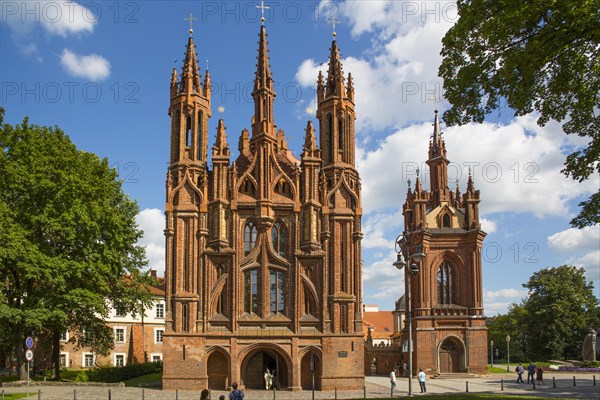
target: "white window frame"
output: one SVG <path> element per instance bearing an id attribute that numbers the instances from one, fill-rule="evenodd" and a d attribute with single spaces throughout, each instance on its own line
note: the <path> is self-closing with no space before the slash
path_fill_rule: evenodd
<path id="1" fill-rule="evenodd" d="M 67 352 L 60 352 L 59 359 L 59 363 L 60 361 L 60 356 L 65 356 L 65 363 L 64 368 L 69 368 L 69 353 Z"/>
<path id="2" fill-rule="evenodd" d="M 96 362 L 96 357 L 94 353 L 89 352 L 86 352 L 82 353 L 82 368 L 93 368 Z M 87 366 L 85 361 L 87 355 L 91 355 L 92 357 L 92 364 L 91 366 Z"/>
<path id="3" fill-rule="evenodd" d="M 125 326 L 115 326 L 113 329 L 114 344 L 115 343 L 122 344 L 126 343 L 127 339 L 127 330 Z M 117 338 L 117 330 L 123 330 L 123 339 L 122 341 L 118 341 Z"/>
<path id="4" fill-rule="evenodd" d="M 165 329 L 162 327 L 160 328 L 154 328 L 154 344 L 163 344 L 164 342 L 164 333 Z M 162 336 L 161 334 L 162 341 L 158 341 L 157 338 L 157 333 L 158 331 L 162 331 Z"/>
<path id="5" fill-rule="evenodd" d="M 165 317 L 165 304 L 160 302 L 156 304 L 155 311 L 155 318 L 158 319 L 164 319 Z M 161 314 L 163 315 L 159 316 L 159 308 L 160 306 Z"/>
<path id="6" fill-rule="evenodd" d="M 155 362 L 154 359 L 154 357 L 159 357 L 161 363 L 163 361 L 163 357 L 162 353 L 151 353 L 150 356 L 150 360 L 151 362 Z"/>
<path id="7" fill-rule="evenodd" d="M 114 353 L 113 358 L 113 366 L 116 367 L 117 367 L 117 358 L 118 356 L 122 356 L 123 358 L 123 367 L 127 365 L 127 354 L 125 353 Z"/>
<path id="8" fill-rule="evenodd" d="M 62 339 L 62 337 L 58 340 L 61 342 L 68 342 L 69 338 L 69 334 L 68 330 L 64 332 L 65 338 L 66 339 Z"/>

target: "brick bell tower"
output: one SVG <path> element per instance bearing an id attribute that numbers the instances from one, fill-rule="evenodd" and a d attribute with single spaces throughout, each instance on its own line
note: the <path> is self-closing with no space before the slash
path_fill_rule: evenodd
<path id="1" fill-rule="evenodd" d="M 207 71 L 201 86 L 193 37 L 189 37 L 181 79 L 172 71 L 169 113 L 171 120 L 171 154 L 167 182 L 166 225 L 166 329 L 163 347 L 163 389 L 228 389 L 234 382 L 244 389 L 264 389 L 264 371 L 271 370 L 275 387 L 294 391 L 312 389 L 313 367 L 316 389 L 327 390 L 338 388 L 359 389 L 364 386 L 364 341 L 362 335 L 361 240 L 361 213 L 360 181 L 355 165 L 354 145 L 354 92 L 351 75 L 345 85 L 339 51 L 335 39 L 332 44 L 327 82 L 320 73 L 318 80 L 318 116 L 321 148 L 317 147 L 317 136 L 311 120 L 306 124 L 303 151 L 299 161 L 288 148 L 284 131 L 275 124 L 274 101 L 276 96 L 271 70 L 266 27 L 263 22 L 259 34 L 257 63 L 252 94 L 254 106 L 250 130 L 243 128 L 238 141 L 239 156 L 232 162 L 224 121 L 218 121 L 211 168 L 207 162 L 207 128 L 210 115 L 210 77 Z"/>
<path id="2" fill-rule="evenodd" d="M 458 185 L 453 193 L 448 186 L 448 161 L 437 110 L 435 111 L 433 134 L 429 146 L 429 157 L 427 161 L 430 173 L 430 192 L 424 191 L 418 176 L 413 190 L 409 187 L 403 210 L 406 236 L 410 234 L 410 244 L 421 244 L 425 256 L 420 266 L 418 275 L 404 275 L 411 280 L 411 296 L 413 323 L 414 358 L 413 363 L 416 373 L 421 367 L 428 375 L 462 373 L 487 374 L 487 333 L 482 298 L 482 258 L 481 251 L 485 234 L 481 229 L 478 206 L 480 201 L 480 192 L 475 189 L 472 177 L 469 172 L 466 193 L 461 195 Z M 408 337 L 404 330 L 404 342 Z"/>

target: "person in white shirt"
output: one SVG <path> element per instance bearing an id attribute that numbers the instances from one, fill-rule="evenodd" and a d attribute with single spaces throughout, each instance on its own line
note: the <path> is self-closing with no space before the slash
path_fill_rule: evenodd
<path id="1" fill-rule="evenodd" d="M 396 385 L 396 376 L 395 371 L 393 368 L 390 373 L 390 380 L 392 391 L 395 389 Z"/>
<path id="2" fill-rule="evenodd" d="M 421 368 L 420 371 L 418 375 L 419 385 L 420 385 L 421 393 L 426 393 L 426 375 L 425 373 Z"/>

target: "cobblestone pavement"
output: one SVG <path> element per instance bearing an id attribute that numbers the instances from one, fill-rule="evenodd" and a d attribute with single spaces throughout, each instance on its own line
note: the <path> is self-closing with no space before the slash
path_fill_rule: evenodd
<path id="1" fill-rule="evenodd" d="M 546 384 L 534 388 L 530 384 L 516 384 L 514 374 L 496 374 L 486 377 L 468 379 L 468 389 L 470 393 L 495 393 L 529 395 L 551 398 L 573 398 L 600 399 L 600 381 L 593 387 L 593 374 L 577 374 L 576 379 L 577 386 L 573 388 L 573 376 L 566 374 L 555 374 L 556 388 L 553 388 L 552 374 L 545 375 Z M 200 391 L 173 391 L 118 387 L 105 388 L 101 387 L 41 386 L 31 386 L 29 399 L 34 400 L 38 399 L 38 389 L 40 400 L 108 400 L 110 391 L 110 400 L 199 400 Z M 245 390 L 245 400 L 282 400 L 311 399 L 313 394 L 309 391 L 292 392 L 288 391 Z M 456 393 L 466 393 L 467 384 L 465 379 L 427 379 L 427 394 Z M 366 397 L 371 398 L 391 397 L 388 377 L 366 377 Z M 398 378 L 397 387 L 394 392 L 395 398 L 406 398 L 408 393 L 408 378 Z M 355 391 L 344 391 L 340 389 L 337 393 L 338 399 L 363 399 L 363 390 Z M 335 399 L 336 392 L 321 392 L 316 391 L 314 399 Z M 421 394 L 417 380 L 413 378 L 412 387 L 415 397 L 426 396 Z M 5 393 L 26 392 L 26 387 L 2 388 Z M 229 393 L 224 391 L 212 391 L 211 395 L 212 399 L 218 399 L 219 395 Z M 504 379 L 504 391 L 501 391 L 501 379 Z"/>

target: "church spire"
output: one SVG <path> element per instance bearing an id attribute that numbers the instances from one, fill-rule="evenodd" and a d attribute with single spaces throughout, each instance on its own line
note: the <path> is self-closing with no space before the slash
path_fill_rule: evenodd
<path id="1" fill-rule="evenodd" d="M 202 93 L 200 82 L 200 76 L 196 53 L 196 47 L 193 40 L 193 36 L 189 36 L 182 72 L 182 76 L 180 89 L 180 93 L 190 93 L 194 92 L 198 93 Z"/>
<path id="2" fill-rule="evenodd" d="M 275 129 L 273 111 L 273 104 L 275 96 L 273 81 L 270 69 L 270 63 L 267 45 L 267 35 L 265 26 L 261 24 L 259 38 L 258 60 L 255 78 L 254 87 L 252 94 L 255 104 L 255 111 L 252 129 L 253 136 L 263 133 L 274 135 Z"/>
<path id="3" fill-rule="evenodd" d="M 214 146 L 213 147 L 213 157 L 218 156 L 229 156 L 229 150 L 227 142 L 227 137 L 223 119 L 219 119 L 217 128 L 217 132 Z"/>
<path id="4" fill-rule="evenodd" d="M 333 96 L 346 97 L 345 93 L 344 80 L 340 53 L 335 38 L 333 39 L 330 51 L 329 66 L 326 89 L 326 97 Z"/>
<path id="5" fill-rule="evenodd" d="M 429 159 L 426 161 L 430 169 L 430 189 L 432 196 L 433 205 L 436 206 L 443 202 L 450 200 L 450 191 L 448 187 L 448 167 L 449 161 L 446 157 L 446 150 L 440 127 L 439 115 L 437 110 L 435 110 L 433 135 L 429 144 Z"/>

